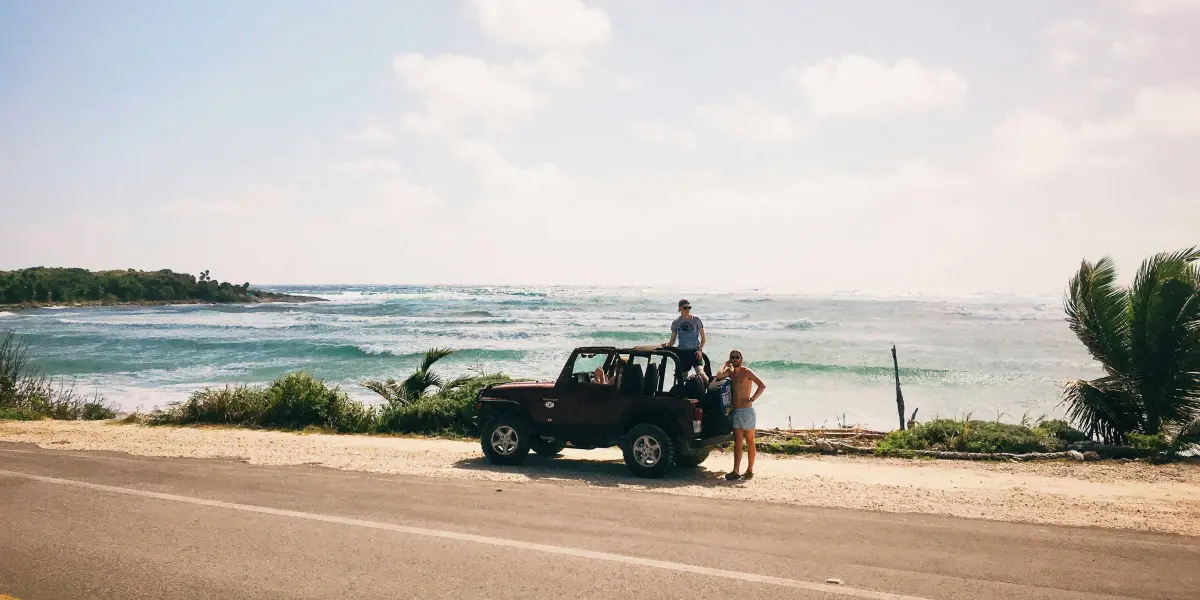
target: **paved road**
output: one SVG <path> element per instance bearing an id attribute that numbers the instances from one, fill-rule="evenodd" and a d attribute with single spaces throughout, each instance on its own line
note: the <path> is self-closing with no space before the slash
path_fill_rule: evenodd
<path id="1" fill-rule="evenodd" d="M 23 600 L 93 598 L 476 598 L 528 600 L 532 598 L 863 598 L 990 599 L 1193 598 L 1200 585 L 1200 538 L 715 500 L 554 483 L 510 484 L 352 473 L 313 467 L 258 467 L 230 461 L 143 458 L 103 453 L 59 452 L 0 442 L 0 592 Z"/>

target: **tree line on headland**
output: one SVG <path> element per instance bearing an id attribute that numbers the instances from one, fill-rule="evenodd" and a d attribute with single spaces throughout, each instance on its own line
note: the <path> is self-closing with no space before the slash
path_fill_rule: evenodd
<path id="1" fill-rule="evenodd" d="M 314 299 L 251 289 L 248 282 L 239 285 L 212 279 L 207 271 L 200 272 L 199 277 L 185 273 L 178 273 L 165 269 L 156 271 L 114 270 L 93 272 L 85 269 L 34 267 L 12 271 L 0 271 L 0 305 L 46 305 L 59 303 L 104 304 L 131 303 L 203 302 L 223 303 L 277 301 L 283 300 L 296 301 Z"/>

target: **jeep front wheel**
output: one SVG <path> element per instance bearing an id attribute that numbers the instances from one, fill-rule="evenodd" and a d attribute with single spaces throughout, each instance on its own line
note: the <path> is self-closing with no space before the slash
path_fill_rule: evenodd
<path id="1" fill-rule="evenodd" d="M 491 463 L 499 465 L 513 465 L 520 464 L 526 457 L 530 450 L 530 439 L 529 428 L 524 419 L 514 415 L 502 414 L 493 418 L 485 424 L 480 433 L 481 446 L 484 453 Z"/>
<path id="2" fill-rule="evenodd" d="M 622 448 L 626 465 L 634 475 L 641 477 L 661 478 L 671 469 L 675 461 L 675 449 L 671 437 L 659 426 L 647 423 L 634 426 L 628 433 Z"/>

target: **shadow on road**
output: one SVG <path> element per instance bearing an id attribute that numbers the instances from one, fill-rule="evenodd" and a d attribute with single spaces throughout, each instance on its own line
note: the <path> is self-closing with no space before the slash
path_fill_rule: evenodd
<path id="1" fill-rule="evenodd" d="M 675 468 L 663 479 L 638 478 L 632 475 L 621 460 L 592 460 L 560 457 L 547 458 L 532 454 L 519 466 L 500 466 L 492 464 L 482 456 L 454 462 L 455 468 L 521 474 L 533 479 L 573 480 L 595 486 L 637 485 L 654 488 L 701 486 L 708 487 L 738 485 L 724 480 L 724 472 L 711 471 L 703 467 L 689 469 L 685 468 Z"/>

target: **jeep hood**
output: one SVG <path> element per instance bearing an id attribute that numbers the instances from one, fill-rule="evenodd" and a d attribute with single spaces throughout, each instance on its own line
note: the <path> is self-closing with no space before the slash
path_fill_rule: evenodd
<path id="1" fill-rule="evenodd" d="M 481 391 L 480 396 L 502 399 L 516 400 L 544 395 L 554 388 L 554 382 L 510 382 L 491 385 Z"/>

